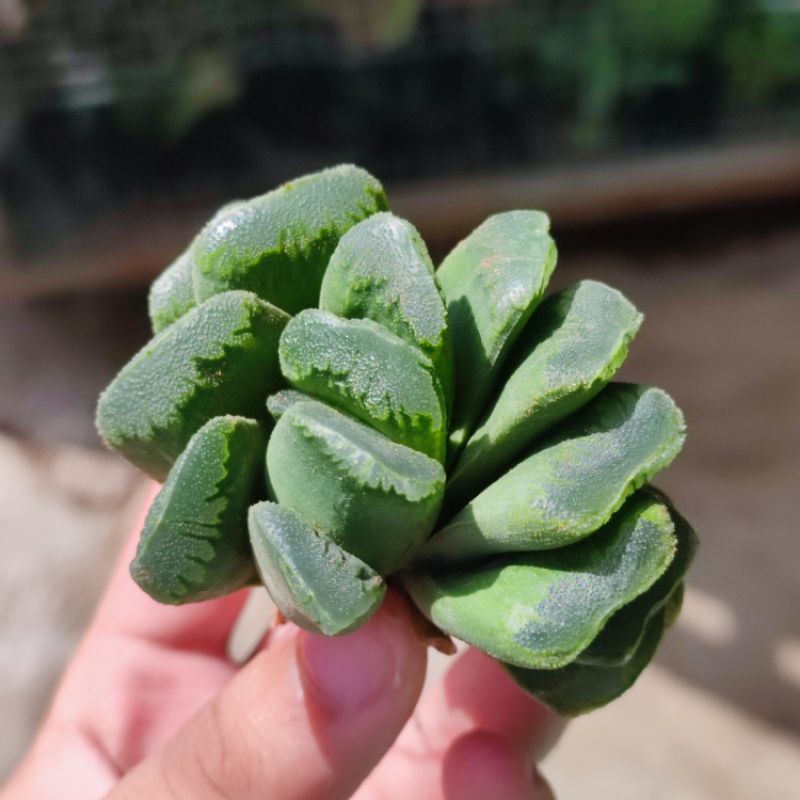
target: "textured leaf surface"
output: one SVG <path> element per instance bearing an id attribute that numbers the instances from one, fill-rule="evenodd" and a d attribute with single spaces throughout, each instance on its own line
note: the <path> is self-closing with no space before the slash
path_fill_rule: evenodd
<path id="1" fill-rule="evenodd" d="M 213 417 L 230 414 L 259 418 L 264 416 L 264 398 L 284 383 L 279 370 L 277 347 L 280 334 L 288 319 L 285 313 L 247 292 L 229 292 L 217 296 L 193 309 L 155 337 L 126 365 L 100 397 L 97 412 L 98 429 L 108 444 L 137 466 L 158 480 L 162 480 L 195 431 Z"/>
<path id="2" fill-rule="evenodd" d="M 266 440 L 264 429 L 258 422 L 240 417 L 227 416 L 213 418 L 195 433 L 172 469 L 148 513 L 135 558 L 131 565 L 132 578 L 151 596 L 162 603 L 178 604 L 218 597 L 243 587 L 255 577 L 255 568 L 247 536 L 247 510 L 263 480 L 263 456 Z"/>
<path id="3" fill-rule="evenodd" d="M 181 317 L 196 305 L 193 281 L 193 269 L 191 252 L 194 240 L 189 247 L 170 264 L 152 283 L 148 298 L 148 309 L 153 332 L 158 333 Z M 211 219 L 212 223 L 238 206 L 243 201 L 233 201 L 222 206 Z"/>
<path id="4" fill-rule="evenodd" d="M 379 607 L 385 593 L 385 584 L 381 577 L 362 561 L 341 548 L 330 539 L 320 535 L 294 512 L 270 502 L 263 502 L 252 507 L 249 514 L 249 531 L 258 570 L 274 602 L 285 617 L 306 630 L 331 635 L 349 632 L 365 622 Z"/>
<path id="5" fill-rule="evenodd" d="M 615 612 L 647 590 L 664 572 L 674 557 L 676 542 L 668 508 L 652 493 L 644 489 L 632 497 L 610 522 L 594 535 L 568 548 L 494 558 L 473 568 L 414 571 L 404 575 L 405 584 L 417 605 L 439 628 L 506 662 L 526 668 L 555 669 L 572 661 L 593 640 Z"/>
<path id="6" fill-rule="evenodd" d="M 276 423 L 290 406 L 297 402 L 314 399 L 307 394 L 293 389 L 283 389 L 267 397 L 267 410 Z"/>
<path id="7" fill-rule="evenodd" d="M 529 448 L 536 437 L 578 409 L 598 393 L 611 379 L 626 357 L 630 343 L 641 324 L 642 316 L 620 292 L 598 282 L 584 281 L 545 300 L 536 311 L 526 328 L 516 349 L 520 353 L 487 416 L 471 437 L 449 479 L 446 506 L 452 502 L 461 505 L 496 478 Z"/>
<path id="8" fill-rule="evenodd" d="M 367 423 L 391 439 L 440 460 L 444 457 L 446 438 L 446 414 L 440 384 L 431 361 L 423 353 L 380 325 L 369 320 L 347 320 L 325 311 L 309 308 L 292 319 L 281 336 L 279 351 L 282 372 L 292 386 L 338 407 Z"/>
<path id="9" fill-rule="evenodd" d="M 535 211 L 512 211 L 491 216 L 453 249 L 440 266 L 437 275 L 447 306 L 455 360 L 456 388 L 450 439 L 453 454 L 463 446 L 481 415 L 502 364 L 517 336 L 542 298 L 557 258 L 555 245 L 549 234 L 549 220 L 546 214 Z"/>
<path id="10" fill-rule="evenodd" d="M 193 286 L 191 258 L 188 251 L 178 256 L 152 283 L 148 296 L 148 310 L 153 331 L 157 334 L 181 317 L 195 306 L 195 300 Z"/>
<path id="11" fill-rule="evenodd" d="M 668 597 L 664 607 L 665 615 L 665 627 L 668 628 L 674 624 L 679 615 L 683 605 L 685 590 L 685 583 L 681 582 L 675 588 L 672 593 Z"/>
<path id="12" fill-rule="evenodd" d="M 203 300 L 228 289 L 247 289 L 290 313 L 317 305 L 320 286 L 327 263 L 341 236 L 353 225 L 370 215 L 386 208 L 386 199 L 380 183 L 366 171 L 351 165 L 343 165 L 295 179 L 266 194 L 243 203 L 232 211 L 213 220 L 201 233 L 192 250 L 194 266 L 194 286 L 197 299 Z"/>
<path id="13" fill-rule="evenodd" d="M 574 662 L 559 669 L 527 669 L 511 666 L 506 667 L 512 678 L 526 691 L 564 716 L 572 717 L 592 710 L 611 702 L 631 687 L 652 658 L 665 630 L 665 611 L 663 607 L 649 618 L 630 658 L 622 663 L 604 666 Z"/>
<path id="14" fill-rule="evenodd" d="M 680 606 L 682 581 L 692 562 L 697 548 L 697 536 L 684 518 L 659 494 L 669 509 L 674 526 L 677 545 L 676 554 L 667 570 L 649 590 L 624 607 L 612 617 L 594 641 L 577 657 L 576 662 L 606 666 L 621 664 L 634 656 L 645 633 L 651 617 L 659 615 L 673 602 Z"/>
<path id="15" fill-rule="evenodd" d="M 294 510 L 309 524 L 383 575 L 387 575 L 404 563 L 430 533 L 440 507 L 444 484 L 444 471 L 439 463 L 416 451 L 393 442 L 367 426 L 319 402 L 308 401 L 292 404 L 280 418 L 269 441 L 267 458 L 271 497 L 285 507 Z"/>
<path id="16" fill-rule="evenodd" d="M 319 307 L 342 317 L 371 319 L 423 351 L 433 362 L 447 398 L 452 398 L 453 362 L 444 303 L 434 278 L 434 268 L 425 244 L 414 226 L 390 213 L 378 213 L 350 229 L 342 238 L 334 251 L 322 282 Z"/>
<path id="17" fill-rule="evenodd" d="M 454 563 L 497 553 L 553 548 L 570 544 L 596 531 L 622 504 L 629 494 L 672 461 L 682 447 L 685 431 L 683 416 L 669 396 L 660 389 L 619 383 L 611 384 L 556 432 L 553 438 L 477 496 L 425 545 L 420 558 L 439 563 Z"/>

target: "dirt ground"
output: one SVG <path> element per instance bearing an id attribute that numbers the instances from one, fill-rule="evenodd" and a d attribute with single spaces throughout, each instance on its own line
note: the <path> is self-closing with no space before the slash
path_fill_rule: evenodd
<path id="1" fill-rule="evenodd" d="M 567 235 L 555 286 L 586 277 L 605 280 L 624 290 L 648 316 L 621 377 L 667 387 L 686 412 L 690 435 L 684 455 L 657 483 L 670 493 L 700 533 L 702 548 L 691 575 L 684 614 L 661 648 L 656 664 L 626 697 L 602 711 L 572 723 L 544 767 L 563 798 L 785 799 L 800 782 L 800 542 L 796 506 L 800 460 L 800 226 L 796 219 L 766 226 L 739 217 L 650 229 Z M 24 750 L 63 664 L 87 620 L 136 503 L 142 479 L 121 460 L 98 449 L 90 422 L 96 393 L 145 336 L 143 296 L 118 294 L 64 299 L 1 309 L 0 322 L 0 544 L 5 555 L 0 567 L 0 703 L 6 735 L 0 739 L 0 779 Z"/>

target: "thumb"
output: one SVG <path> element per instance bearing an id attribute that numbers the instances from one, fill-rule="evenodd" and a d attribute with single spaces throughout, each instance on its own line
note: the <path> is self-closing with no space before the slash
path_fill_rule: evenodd
<path id="1" fill-rule="evenodd" d="M 272 798 L 276 800 L 335 800 L 349 797 L 387 751 L 414 709 L 423 684 L 426 661 L 426 646 L 416 635 L 406 600 L 390 592 L 379 611 L 361 630 L 335 639 L 317 636 L 287 625 L 277 631 L 268 647 L 258 655 L 160 751 L 133 769 L 108 796 L 114 800 L 147 797 L 151 800 L 179 797 L 206 800 Z"/>

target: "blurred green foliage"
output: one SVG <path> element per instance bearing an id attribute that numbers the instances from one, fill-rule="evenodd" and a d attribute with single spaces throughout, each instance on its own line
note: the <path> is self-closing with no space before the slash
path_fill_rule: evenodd
<path id="1" fill-rule="evenodd" d="M 721 115 L 737 108 L 770 108 L 778 98 L 800 105 L 800 3 L 777 3 L 760 0 L 597 0 L 549 2 L 527 1 L 509 5 L 505 13 L 489 20 L 493 45 L 498 53 L 528 51 L 528 67 L 545 88 L 560 99 L 563 112 L 573 117 L 570 134 L 577 148 L 591 151 L 609 145 L 618 133 L 620 115 L 637 112 L 635 108 L 656 102 L 666 93 L 707 95 Z"/>
<path id="2" fill-rule="evenodd" d="M 731 26 L 720 42 L 720 56 L 727 73 L 730 90 L 743 102 L 755 106 L 771 104 L 780 100 L 782 94 L 792 94 L 795 104 L 800 98 L 800 3 L 787 4 L 782 8 L 776 8 L 770 13 L 752 15 L 738 24 Z"/>
<path id="3" fill-rule="evenodd" d="M 28 27 L 16 33 L 18 48 L 39 44 L 54 50 L 39 54 L 61 64 L 70 50 L 84 61 L 88 53 L 111 90 L 112 103 L 127 129 L 171 143 L 181 138 L 205 117 L 240 101 L 251 77 L 264 68 L 308 74 L 339 69 L 342 79 L 353 78 L 352 109 L 367 108 L 377 124 L 401 102 L 405 114 L 436 115 L 438 106 L 450 114 L 454 91 L 443 73 L 479 69 L 485 74 L 469 76 L 468 99 L 478 109 L 527 107 L 536 102 L 577 150 L 594 151 L 626 138 L 626 129 L 660 116 L 693 130 L 699 127 L 679 117 L 726 117 L 742 108 L 747 114 L 786 105 L 796 117 L 800 99 L 800 3 L 795 0 L 489 0 L 210 0 L 143 0 L 137 2 L 81 2 L 79 14 L 57 15 L 58 3 L 42 2 Z M 408 91 L 395 95 L 381 80 L 384 72 L 406 73 Z M 75 91 L 82 77 L 60 75 L 56 82 Z M 5 57 L 13 58 L 14 41 L 0 42 L 0 69 Z"/>
<path id="4" fill-rule="evenodd" d="M 39 0 L 24 23 L 0 37 L 0 202 L 7 210 L 15 241 L 33 249 L 132 197 L 174 197 L 178 190 L 216 204 L 327 163 L 355 160 L 392 179 L 503 169 L 709 144 L 733 138 L 774 139 L 800 130 L 800 0 L 134 0 Z"/>

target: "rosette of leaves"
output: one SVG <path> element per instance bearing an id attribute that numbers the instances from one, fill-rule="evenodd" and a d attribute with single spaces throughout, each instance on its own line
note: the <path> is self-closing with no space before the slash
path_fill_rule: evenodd
<path id="1" fill-rule="evenodd" d="M 379 607 L 389 581 L 402 588 L 433 625 L 499 659 L 523 688 L 566 715 L 603 705 L 633 684 L 680 607 L 683 579 L 695 550 L 695 534 L 649 479 L 673 460 L 684 441 L 684 419 L 673 401 L 659 388 L 613 382 L 643 317 L 621 293 L 599 282 L 585 281 L 545 297 L 557 256 L 545 213 L 516 210 L 491 216 L 434 268 L 424 242 L 412 224 L 389 213 L 381 184 L 359 167 L 341 166 L 292 181 L 268 194 L 224 207 L 152 286 L 150 308 L 155 336 L 122 370 L 98 401 L 97 426 L 108 444 L 164 485 L 148 515 L 131 573 L 142 588 L 159 601 L 177 604 L 208 599 L 263 581 L 282 615 L 307 629 L 334 636 L 355 629 Z"/>

